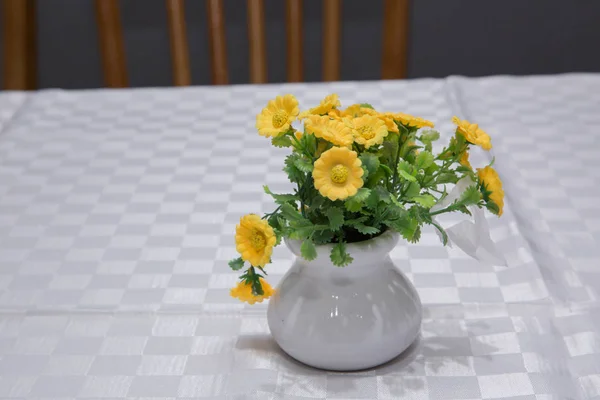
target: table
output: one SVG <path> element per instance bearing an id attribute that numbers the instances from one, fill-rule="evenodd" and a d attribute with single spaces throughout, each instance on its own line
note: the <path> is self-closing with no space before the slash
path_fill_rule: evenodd
<path id="1" fill-rule="evenodd" d="M 273 399 L 509 399 L 592 398 L 600 394 L 600 74 L 571 74 L 559 76 L 425 79 L 408 81 L 353 82 L 154 89 L 66 91 L 49 90 L 32 93 L 0 93 L 0 398 L 148 398 Z M 235 252 L 232 233 L 241 214 L 268 211 L 273 205 L 261 188 L 266 182 L 275 192 L 289 187 L 281 167 L 285 153 L 254 132 L 254 115 L 272 96 L 295 93 L 305 108 L 333 91 L 339 94 L 343 105 L 368 101 L 378 109 L 410 112 L 435 121 L 445 140 L 453 130 L 449 119 L 455 114 L 479 123 L 493 136 L 493 153 L 473 156 L 479 166 L 495 155 L 495 166 L 504 180 L 507 201 L 504 218 L 489 217 L 492 236 L 506 258 L 506 266 L 484 266 L 455 248 L 442 248 L 434 231 L 426 230 L 419 245 L 399 245 L 391 254 L 397 264 L 415 284 L 425 305 L 421 339 L 402 357 L 376 369 L 347 374 L 318 371 L 295 362 L 280 351 L 268 335 L 265 304 L 246 306 L 228 296 L 237 276 L 226 265 Z M 271 283 L 277 283 L 291 263 L 291 253 L 279 246 L 268 270 Z"/>

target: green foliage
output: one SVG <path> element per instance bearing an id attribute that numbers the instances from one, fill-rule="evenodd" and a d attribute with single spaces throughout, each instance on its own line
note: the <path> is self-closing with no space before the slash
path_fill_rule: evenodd
<path id="1" fill-rule="evenodd" d="M 305 179 L 305 175 L 296 165 L 296 161 L 302 157 L 298 153 L 293 153 L 285 158 L 285 165 L 283 169 L 286 173 L 290 181 L 294 183 L 302 183 Z"/>
<path id="2" fill-rule="evenodd" d="M 332 231 L 337 231 L 343 226 L 344 222 L 344 214 L 343 210 L 337 207 L 333 207 L 326 210 L 325 214 L 329 221 L 329 229 Z"/>
<path id="3" fill-rule="evenodd" d="M 375 173 L 379 169 L 380 163 L 379 159 L 375 154 L 371 153 L 364 153 L 359 157 L 362 163 L 363 167 L 365 167 L 369 175 L 371 175 Z"/>
<path id="4" fill-rule="evenodd" d="M 357 191 L 357 194 L 351 197 L 345 201 L 345 206 L 348 211 L 353 212 L 358 212 L 363 206 L 368 198 L 370 194 L 370 189 L 362 188 Z"/>
<path id="5" fill-rule="evenodd" d="M 301 171 L 305 173 L 311 173 L 313 170 L 313 166 L 312 162 L 304 157 L 300 157 L 294 160 L 294 165 Z"/>
<path id="6" fill-rule="evenodd" d="M 433 129 L 422 130 L 420 139 L 419 140 L 425 143 L 426 142 L 432 142 L 438 140 L 440 136 L 439 132 Z"/>
<path id="7" fill-rule="evenodd" d="M 232 260 L 228 263 L 230 268 L 235 271 L 243 268 L 245 263 L 243 259 L 240 257 L 237 258 Z"/>
<path id="8" fill-rule="evenodd" d="M 422 151 L 417 155 L 416 160 L 416 165 L 417 169 L 424 169 L 428 168 L 433 164 L 434 160 L 434 156 L 428 151 Z"/>
<path id="9" fill-rule="evenodd" d="M 374 235 L 380 232 L 380 229 L 375 227 L 365 225 L 361 223 L 357 223 L 353 225 L 360 233 L 365 235 L 370 236 Z"/>
<path id="10" fill-rule="evenodd" d="M 360 106 L 361 108 L 365 108 L 374 109 L 372 105 L 368 103 L 361 103 Z"/>
<path id="11" fill-rule="evenodd" d="M 353 261 L 353 258 L 347 253 L 346 248 L 346 244 L 342 241 L 341 241 L 334 245 L 331 251 L 330 258 L 333 264 L 339 267 L 343 267 L 349 264 Z"/>
<path id="12" fill-rule="evenodd" d="M 292 146 L 292 141 L 288 135 L 283 135 L 272 138 L 271 142 L 273 146 L 281 148 L 288 147 Z"/>
<path id="13" fill-rule="evenodd" d="M 432 194 L 422 194 L 424 195 L 419 195 L 412 197 L 412 200 L 422 206 L 427 208 L 431 208 L 436 202 L 436 198 L 431 195 Z"/>
<path id="14" fill-rule="evenodd" d="M 304 220 L 304 218 L 298 210 L 293 206 L 289 203 L 286 203 L 281 206 L 280 211 L 283 216 L 289 221 L 291 222 Z"/>
<path id="15" fill-rule="evenodd" d="M 317 256 L 317 251 L 314 243 L 311 238 L 309 238 L 304 240 L 301 246 L 301 253 L 302 257 L 308 261 L 310 261 L 314 260 Z"/>
<path id="16" fill-rule="evenodd" d="M 463 193 L 460 199 L 461 204 L 462 203 L 466 206 L 471 205 L 478 204 L 482 197 L 477 186 L 478 185 L 472 185 L 467 188 Z"/>
<path id="17" fill-rule="evenodd" d="M 298 196 L 293 194 L 276 194 L 272 193 L 268 186 L 264 184 L 263 188 L 264 192 L 269 195 L 273 197 L 273 198 L 277 204 L 282 204 L 287 202 L 296 201 L 298 200 Z"/>

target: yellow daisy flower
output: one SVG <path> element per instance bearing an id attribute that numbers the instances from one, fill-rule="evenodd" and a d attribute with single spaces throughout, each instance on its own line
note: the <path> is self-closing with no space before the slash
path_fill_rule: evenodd
<path id="1" fill-rule="evenodd" d="M 311 115 L 327 115 L 331 110 L 341 106 L 341 104 L 337 94 L 330 94 L 323 99 L 318 106 L 315 107 L 301 113 L 300 115 L 300 119 L 303 119 Z"/>
<path id="2" fill-rule="evenodd" d="M 388 113 L 382 113 L 377 116 L 385 123 L 385 124 L 388 131 L 393 132 L 399 132 L 398 126 L 397 126 L 392 117 L 389 116 Z"/>
<path id="3" fill-rule="evenodd" d="M 257 296 L 252 293 L 252 286 L 243 282 L 239 282 L 235 287 L 230 290 L 230 295 L 235 298 L 237 298 L 242 301 L 250 304 L 254 304 L 257 302 L 261 303 L 265 299 L 267 299 L 273 295 L 275 291 L 270 284 L 263 279 L 264 278 L 259 278 L 264 294 Z"/>
<path id="4" fill-rule="evenodd" d="M 461 120 L 455 116 L 452 118 L 452 122 L 457 126 L 457 132 L 461 134 L 467 141 L 471 143 L 479 146 L 485 150 L 489 150 L 492 148 L 491 139 L 489 135 L 484 131 L 478 127 L 478 124 L 473 124 L 466 120 Z"/>
<path id="5" fill-rule="evenodd" d="M 434 128 L 434 123 L 430 121 L 424 119 L 420 117 L 413 116 L 409 114 L 403 113 L 385 113 L 384 115 L 393 119 L 404 125 L 410 126 L 418 128 L 429 127 Z"/>
<path id="6" fill-rule="evenodd" d="M 293 95 L 289 94 L 282 96 L 278 96 L 274 99 L 269 101 L 267 105 L 256 118 L 256 127 L 260 135 L 267 137 L 272 137 L 277 136 L 286 131 L 290 128 L 291 123 L 295 120 L 299 113 L 298 101 Z"/>
<path id="7" fill-rule="evenodd" d="M 351 129 L 342 122 L 341 121 L 333 120 L 326 116 L 322 116 L 310 115 L 305 121 L 305 125 L 307 132 L 313 133 L 317 138 L 321 138 L 335 145 L 344 147 L 349 146 L 353 143 L 354 140 Z"/>
<path id="8" fill-rule="evenodd" d="M 347 125 L 351 127 L 355 142 L 359 144 L 364 145 L 367 149 L 374 145 L 382 144 L 384 138 L 388 135 L 388 130 L 384 121 L 375 116 L 365 115 L 357 118 L 346 118 L 345 121 Z"/>
<path id="9" fill-rule="evenodd" d="M 333 147 L 322 154 L 318 160 L 314 163 L 313 177 L 315 187 L 324 197 L 328 197 L 332 201 L 345 199 L 356 194 L 359 188 L 363 187 L 363 181 L 361 178 L 364 172 L 361 166 L 362 164 L 356 152 L 344 147 Z"/>
<path id="10" fill-rule="evenodd" d="M 359 117 L 365 115 L 378 115 L 378 112 L 373 109 L 367 107 L 363 107 L 362 108 L 360 104 L 353 104 L 341 112 L 341 116 L 344 117 Z"/>
<path id="11" fill-rule="evenodd" d="M 504 200 L 504 193 L 501 181 L 496 171 L 490 166 L 486 166 L 485 168 L 477 170 L 479 179 L 481 183 L 485 189 L 491 192 L 489 199 L 498 206 L 499 209 L 498 216 L 501 216 L 503 212 Z"/>
<path id="12" fill-rule="evenodd" d="M 236 234 L 235 238 L 236 246 L 236 250 L 240 253 L 243 260 L 248 261 L 251 265 L 263 267 L 269 262 L 272 254 L 273 248 L 276 242 L 276 237 L 272 228 L 266 220 L 261 219 L 258 215 L 253 214 L 249 214 L 244 216 L 240 219 L 240 223 L 236 227 Z"/>
<path id="13" fill-rule="evenodd" d="M 461 165 L 469 168 L 472 169 L 472 167 L 469 160 L 469 152 L 465 150 L 462 154 L 460 158 L 459 157 L 459 162 Z"/>

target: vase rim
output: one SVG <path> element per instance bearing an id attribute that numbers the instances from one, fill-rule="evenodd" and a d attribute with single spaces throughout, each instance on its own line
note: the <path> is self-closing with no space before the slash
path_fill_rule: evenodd
<path id="1" fill-rule="evenodd" d="M 389 253 L 398 243 L 400 235 L 396 231 L 388 230 L 380 235 L 370 239 L 358 242 L 346 243 L 346 251 L 351 255 L 359 253 Z M 303 241 L 295 239 L 290 239 L 286 237 L 284 241 L 286 245 L 296 256 L 300 256 L 300 247 Z M 326 252 L 328 254 L 336 243 L 329 243 L 316 245 L 319 254 Z"/>

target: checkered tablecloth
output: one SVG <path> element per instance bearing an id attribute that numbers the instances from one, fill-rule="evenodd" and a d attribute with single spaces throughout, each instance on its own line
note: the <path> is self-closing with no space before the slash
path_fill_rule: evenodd
<path id="1" fill-rule="evenodd" d="M 0 93 L 0 397 L 56 399 L 91 398 L 182 398 L 308 400 L 319 399 L 588 399 L 600 394 L 600 74 L 541 77 L 427 80 L 155 89 Z M 243 306 L 227 294 L 238 277 L 226 265 L 235 254 L 232 234 L 241 214 L 266 212 L 274 206 L 261 189 L 265 182 L 276 192 L 289 187 L 281 168 L 285 150 L 274 148 L 254 131 L 254 116 L 275 94 L 295 93 L 303 105 L 313 105 L 328 93 L 337 92 L 345 105 L 367 101 L 379 109 L 404 111 L 434 120 L 446 140 L 453 131 L 449 118 L 455 114 L 479 123 L 493 136 L 494 152 L 473 156 L 480 165 L 496 156 L 495 165 L 504 180 L 507 202 L 503 218 L 489 217 L 492 235 L 506 260 L 507 267 L 484 266 L 454 248 L 442 248 L 434 231 L 426 231 L 420 244 L 397 246 L 391 256 L 417 287 L 424 305 L 422 336 L 406 355 L 384 366 L 356 373 L 329 373 L 305 367 L 283 354 L 269 336 L 265 305 Z M 291 263 L 291 254 L 280 246 L 268 271 L 271 283 L 277 283 Z"/>

